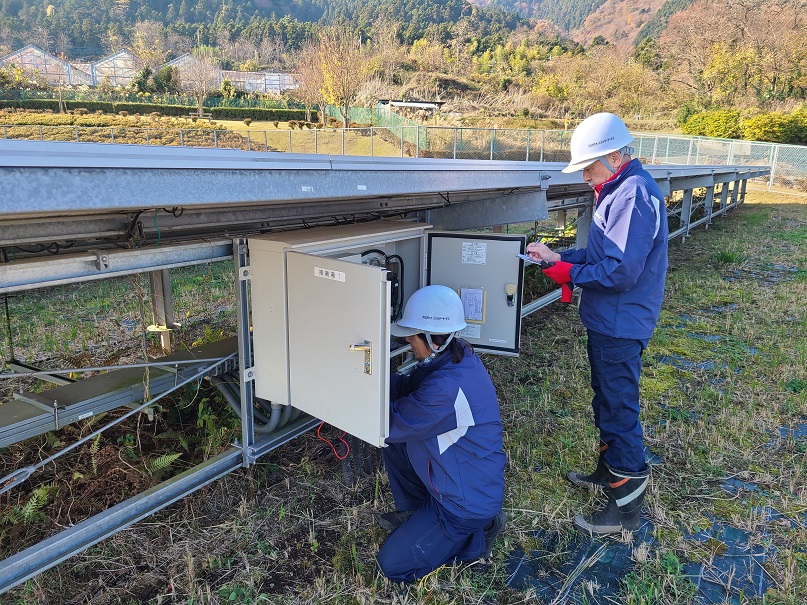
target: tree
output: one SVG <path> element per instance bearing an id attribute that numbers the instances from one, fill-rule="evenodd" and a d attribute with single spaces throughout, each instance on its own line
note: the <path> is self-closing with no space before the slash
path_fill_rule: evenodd
<path id="1" fill-rule="evenodd" d="M 207 96 L 218 84 L 218 69 L 212 65 L 214 59 L 210 52 L 198 48 L 194 50 L 193 55 L 178 67 L 181 81 L 184 88 L 192 92 L 197 101 L 199 115 L 204 114 L 204 102 Z"/>
<path id="2" fill-rule="evenodd" d="M 179 73 L 176 67 L 164 65 L 152 76 L 153 85 L 155 92 L 162 93 L 177 93 L 181 91 L 181 81 Z"/>
<path id="3" fill-rule="evenodd" d="M 311 110 L 315 105 L 320 107 L 320 119 L 325 125 L 325 86 L 322 68 L 319 58 L 319 49 L 316 43 L 310 41 L 298 52 L 296 59 L 295 78 L 299 85 L 289 93 L 291 97 L 304 105 L 306 109 L 306 121 L 311 122 Z"/>
<path id="4" fill-rule="evenodd" d="M 136 56 L 153 70 L 165 62 L 168 53 L 165 47 L 165 41 L 163 33 L 163 27 L 158 21 L 145 21 L 136 23 L 132 34 L 131 43 L 131 47 L 133 52 Z"/>
<path id="5" fill-rule="evenodd" d="M 349 124 L 349 109 L 361 87 L 367 80 L 366 57 L 359 35 L 346 25 L 337 25 L 322 29 L 318 37 L 316 48 L 323 79 L 323 88 L 325 100 L 339 109 L 345 129 Z"/>

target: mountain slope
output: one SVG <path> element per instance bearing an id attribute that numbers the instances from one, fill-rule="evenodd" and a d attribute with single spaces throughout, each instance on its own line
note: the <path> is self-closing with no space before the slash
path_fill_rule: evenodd
<path id="1" fill-rule="evenodd" d="M 664 4 L 666 0 L 607 0 L 590 14 L 581 26 L 571 31 L 572 37 L 585 46 L 589 45 L 596 36 L 601 36 L 611 44 L 631 44 L 645 25 L 652 21 L 660 7 Z"/>

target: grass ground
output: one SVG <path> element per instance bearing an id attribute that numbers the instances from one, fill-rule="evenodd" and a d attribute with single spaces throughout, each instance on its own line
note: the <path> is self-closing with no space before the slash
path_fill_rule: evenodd
<path id="1" fill-rule="evenodd" d="M 587 582 L 563 566 L 581 538 L 569 525 L 574 514 L 594 504 L 602 495 L 574 488 L 563 479 L 567 470 L 593 467 L 597 437 L 591 423 L 584 331 L 574 306 L 544 308 L 524 320 L 520 358 L 485 358 L 499 393 L 508 455 L 506 509 L 510 520 L 489 564 L 440 569 L 419 583 L 401 589 L 380 577 L 372 558 L 386 535 L 375 523 L 375 516 L 392 505 L 384 473 L 378 469 L 347 484 L 344 467 L 312 433 L 262 458 L 256 467 L 231 475 L 1 596 L 2 604 L 133 603 L 559 603 L 563 594 L 578 603 L 678 605 L 700 602 L 684 570 L 689 564 L 715 570 L 729 553 L 717 534 L 699 541 L 691 537 L 716 525 L 742 532 L 748 545 L 764 553 L 765 597 L 743 588 L 742 574 L 720 580 L 736 604 L 797 605 L 807 596 L 807 303 L 807 206 L 802 199 L 751 191 L 745 204 L 682 243 L 670 243 L 671 262 L 662 319 L 645 355 L 641 388 L 647 447 L 658 457 L 644 509 L 652 541 L 625 536 L 602 541 L 608 548 L 622 545 L 632 568 L 619 579 L 617 594 L 607 596 L 594 559 Z M 190 297 L 174 304 L 186 318 L 187 340 L 210 338 L 232 327 L 233 308 Z M 534 579 L 560 577 L 567 584 L 548 597 L 534 583 L 514 584 L 513 553 L 530 553 Z M 31 533 L 8 511 L 26 502 L 0 501 L 2 548 L 9 553 Z M 103 328 L 120 302 L 133 294 L 124 281 L 120 293 L 109 291 L 79 314 Z M 70 477 L 50 476 L 56 508 L 39 511 L 63 524 L 71 522 Z M 95 452 L 140 465 L 124 453 L 135 450 L 122 434 L 108 438 Z M 63 358 L 69 353 L 32 336 L 24 345 L 32 360 Z M 136 351 L 140 345 L 136 335 L 109 328 L 106 347 Z M 138 442 L 159 429 L 144 421 L 126 429 Z M 181 276 L 186 285 L 216 283 L 204 269 Z M 92 477 L 91 452 L 83 451 L 70 467 Z M 202 416 L 200 400 L 213 396 L 203 391 L 188 395 L 192 414 Z M 3 452 L 4 467 L 22 456 L 14 447 Z M 12 301 L 12 312 L 26 314 L 28 298 Z M 110 490 L 120 485 L 100 466 Z M 209 398 L 205 411 L 225 413 Z M 46 451 L 51 441 L 45 438 L 36 445 Z M 228 296 L 225 278 L 218 295 Z"/>

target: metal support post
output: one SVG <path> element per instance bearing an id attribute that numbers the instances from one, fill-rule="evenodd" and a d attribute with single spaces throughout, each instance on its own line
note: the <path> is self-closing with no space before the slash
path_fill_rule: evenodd
<path id="1" fill-rule="evenodd" d="M 218 148 L 218 142 L 217 131 L 215 130 L 213 131 L 214 137 L 214 147 L 217 148 Z"/>
<path id="2" fill-rule="evenodd" d="M 706 227 L 708 228 L 708 225 L 712 224 L 712 216 L 714 201 L 714 194 L 715 186 L 713 185 L 707 188 L 704 206 L 705 215 L 708 219 L 706 223 Z"/>
<path id="3" fill-rule="evenodd" d="M 251 140 L 250 133 L 248 130 L 247 135 L 248 151 L 251 151 Z"/>
<path id="4" fill-rule="evenodd" d="M 494 158 L 495 139 L 496 135 L 496 131 L 495 127 L 492 131 L 491 137 L 490 152 L 490 160 L 493 160 Z"/>
<path id="5" fill-rule="evenodd" d="M 654 143 L 652 155 L 651 164 L 655 164 L 656 162 L 657 152 L 658 140 L 659 138 L 657 134 L 654 139 Z"/>
<path id="6" fill-rule="evenodd" d="M 594 201 L 592 196 L 591 203 L 583 209 L 578 211 L 577 229 L 576 238 L 576 248 L 582 248 L 586 246 L 593 216 L 593 211 Z"/>
<path id="7" fill-rule="evenodd" d="M 345 129 L 343 128 L 341 132 L 341 153 L 344 157 L 345 153 Z"/>
<path id="8" fill-rule="evenodd" d="M 152 307 L 156 329 L 160 334 L 161 347 L 166 354 L 170 354 L 172 350 L 170 330 L 176 327 L 174 320 L 170 273 L 168 269 L 149 272 Z"/>
<path id="9" fill-rule="evenodd" d="M 693 189 L 690 188 L 683 191 L 683 197 L 682 207 L 679 225 L 683 230 L 682 241 L 683 243 L 690 233 L 690 229 L 693 195 Z"/>
<path id="10" fill-rule="evenodd" d="M 400 127 L 400 157 L 404 158 L 404 129 L 402 124 Z"/>
<path id="11" fill-rule="evenodd" d="M 743 179 L 740 183 L 740 197 L 738 203 L 740 204 L 744 203 L 745 199 L 746 192 L 748 179 Z"/>
<path id="12" fill-rule="evenodd" d="M 254 374 L 251 335 L 250 330 L 250 312 L 249 289 L 250 272 L 248 247 L 246 238 L 233 238 L 233 258 L 235 263 L 237 311 L 237 326 L 241 406 L 242 432 L 242 464 L 245 468 L 250 466 L 255 460 L 253 449 L 255 442 L 253 405 L 254 393 Z"/>
<path id="13" fill-rule="evenodd" d="M 455 127 L 454 131 L 453 144 L 453 159 L 457 159 L 457 137 L 458 131 Z"/>

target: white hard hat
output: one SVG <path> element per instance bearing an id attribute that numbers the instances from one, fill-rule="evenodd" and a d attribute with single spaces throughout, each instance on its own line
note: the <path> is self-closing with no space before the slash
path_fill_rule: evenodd
<path id="1" fill-rule="evenodd" d="M 562 173 L 572 173 L 583 169 L 598 159 L 612 152 L 620 150 L 628 145 L 633 139 L 623 121 L 617 116 L 611 113 L 602 112 L 592 115 L 581 122 L 575 129 L 572 135 L 570 144 L 571 160 L 567 167 L 563 168 Z"/>
<path id="2" fill-rule="evenodd" d="M 431 334 L 452 334 L 466 327 L 463 304 L 458 294 L 451 288 L 441 285 L 430 285 L 422 288 L 413 293 L 405 307 L 403 317 L 391 326 L 391 332 L 393 336 L 404 337 L 420 333 Z"/>

